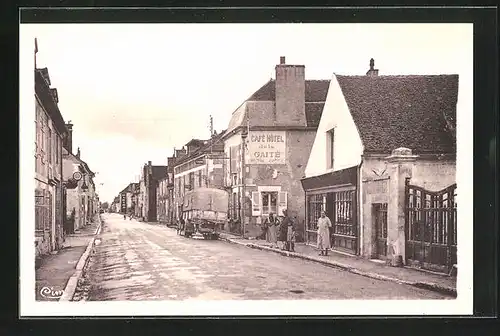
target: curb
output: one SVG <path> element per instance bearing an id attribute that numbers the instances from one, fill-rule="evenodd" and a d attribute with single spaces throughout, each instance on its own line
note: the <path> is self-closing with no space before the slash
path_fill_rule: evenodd
<path id="1" fill-rule="evenodd" d="M 58 301 L 65 301 L 67 302 L 72 300 L 76 290 L 79 281 L 83 273 L 83 270 L 87 263 L 95 241 L 95 236 L 101 232 L 102 225 L 102 221 L 99 215 L 99 224 L 93 236 L 89 242 L 85 251 L 80 258 L 77 264 L 75 273 L 72 275 L 68 281 L 63 294 Z"/>
<path id="2" fill-rule="evenodd" d="M 219 239 L 234 244 L 245 246 L 250 248 L 273 252 L 284 256 L 306 260 L 319 263 L 325 266 L 336 268 L 347 271 L 351 273 L 379 280 L 394 282 L 432 291 L 457 298 L 457 292 L 455 288 L 444 286 L 438 284 L 427 282 L 418 282 L 399 279 L 370 272 L 363 271 L 355 268 L 354 267 L 337 262 L 316 258 L 298 253 L 278 250 L 264 246 L 257 245 L 252 243 L 238 242 L 222 236 Z"/>

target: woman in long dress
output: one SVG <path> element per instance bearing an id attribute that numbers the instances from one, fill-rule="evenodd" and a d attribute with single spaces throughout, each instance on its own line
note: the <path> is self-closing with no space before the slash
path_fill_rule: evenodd
<path id="1" fill-rule="evenodd" d="M 273 213 L 270 213 L 268 218 L 266 218 L 265 223 L 267 227 L 267 242 L 271 244 L 274 247 L 278 248 L 277 241 L 277 228 L 278 222 Z"/>
<path id="2" fill-rule="evenodd" d="M 330 247 L 330 228 L 332 225 L 330 219 L 326 217 L 326 213 L 322 210 L 321 216 L 318 220 L 317 231 L 317 247 L 320 251 L 320 255 L 328 255 L 328 250 Z"/>
<path id="3" fill-rule="evenodd" d="M 280 220 L 279 226 L 277 227 L 278 235 L 278 242 L 279 240 L 281 246 L 279 247 L 283 250 L 286 250 L 287 244 L 287 234 L 289 219 L 287 215 L 287 211 L 285 209 L 283 212 L 283 216 Z"/>

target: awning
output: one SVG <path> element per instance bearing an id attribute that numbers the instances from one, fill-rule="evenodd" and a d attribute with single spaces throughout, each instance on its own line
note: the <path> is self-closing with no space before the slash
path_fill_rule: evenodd
<path id="1" fill-rule="evenodd" d="M 357 186 L 357 180 L 358 166 L 353 167 L 348 168 L 341 170 L 332 172 L 317 176 L 301 179 L 302 186 L 304 190 L 308 190 L 332 186 L 349 184 Z"/>

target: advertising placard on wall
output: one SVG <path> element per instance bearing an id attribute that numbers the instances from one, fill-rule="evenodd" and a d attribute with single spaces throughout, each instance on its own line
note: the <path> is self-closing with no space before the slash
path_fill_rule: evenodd
<path id="1" fill-rule="evenodd" d="M 250 131 L 247 138 L 247 164 L 286 164 L 286 131 Z"/>
<path id="2" fill-rule="evenodd" d="M 127 202 L 126 195 L 127 194 L 123 193 L 120 195 L 121 201 L 120 199 L 121 203 L 121 212 L 124 213 L 127 211 Z"/>

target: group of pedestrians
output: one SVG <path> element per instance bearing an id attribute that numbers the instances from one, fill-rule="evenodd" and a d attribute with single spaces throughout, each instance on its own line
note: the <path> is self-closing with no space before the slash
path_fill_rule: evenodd
<path id="1" fill-rule="evenodd" d="M 294 251 L 295 247 L 296 235 L 296 221 L 292 220 L 289 216 L 287 210 L 283 210 L 283 216 L 281 220 L 271 212 L 267 218 L 265 218 L 262 228 L 263 231 L 260 237 L 262 239 L 266 239 L 267 242 L 273 247 L 288 251 Z"/>
<path id="2" fill-rule="evenodd" d="M 259 239 L 265 239 L 272 247 L 288 251 L 294 251 L 296 238 L 296 221 L 292 220 L 288 215 L 287 210 L 284 210 L 282 219 L 281 220 L 272 213 L 265 219 L 262 227 L 263 231 Z M 331 247 L 330 238 L 330 230 L 332 226 L 330 219 L 326 216 L 326 212 L 322 211 L 317 224 L 317 247 L 320 252 L 319 255 L 326 256 L 328 255 L 328 251 Z"/>

